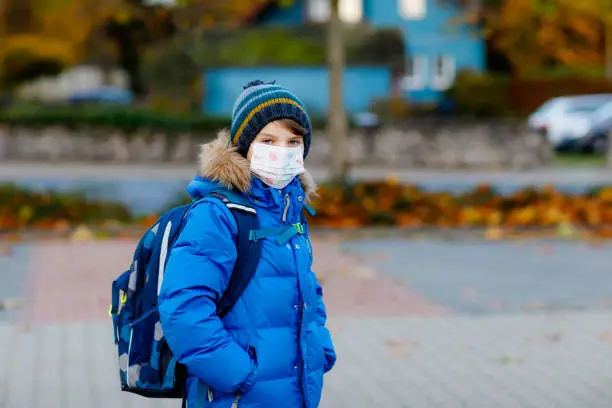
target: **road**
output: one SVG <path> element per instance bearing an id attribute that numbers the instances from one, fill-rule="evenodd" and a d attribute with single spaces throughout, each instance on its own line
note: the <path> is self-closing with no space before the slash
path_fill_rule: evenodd
<path id="1" fill-rule="evenodd" d="M 473 184 L 477 183 L 537 185 L 553 184 L 558 185 L 612 184 L 612 170 L 596 167 L 574 168 L 552 168 L 523 172 L 488 171 L 484 172 L 411 170 L 380 167 L 364 167 L 353 169 L 351 176 L 357 179 L 383 179 L 392 174 L 400 181 L 421 184 L 437 184 L 444 183 Z M 147 180 L 188 180 L 194 175 L 194 166 L 157 165 L 153 166 L 76 164 L 65 165 L 49 164 L 0 163 L 0 180 L 55 179 L 86 179 L 107 180 L 124 179 Z M 311 168 L 310 170 L 315 178 L 320 181 L 327 177 L 328 171 L 322 168 Z"/>

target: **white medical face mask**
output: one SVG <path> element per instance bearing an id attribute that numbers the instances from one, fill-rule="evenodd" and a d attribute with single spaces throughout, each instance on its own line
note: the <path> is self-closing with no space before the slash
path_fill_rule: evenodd
<path id="1" fill-rule="evenodd" d="M 304 149 L 303 145 L 298 147 L 281 147 L 259 143 L 253 143 L 251 147 L 252 149 L 252 156 L 250 166 L 252 172 L 266 184 L 277 189 L 281 189 L 288 185 L 297 175 L 305 172 L 303 159 Z"/>

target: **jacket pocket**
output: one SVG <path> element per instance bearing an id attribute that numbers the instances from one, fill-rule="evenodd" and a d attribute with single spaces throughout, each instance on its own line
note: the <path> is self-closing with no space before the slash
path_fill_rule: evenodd
<path id="1" fill-rule="evenodd" d="M 318 326 L 317 328 L 309 332 L 311 344 L 312 356 L 313 360 L 311 366 L 316 369 L 324 369 L 327 364 L 327 357 L 325 351 L 324 344 L 319 333 Z"/>
<path id="2" fill-rule="evenodd" d="M 249 345 L 247 348 L 247 352 L 252 361 L 252 370 L 244 381 L 239 385 L 237 390 L 233 393 L 221 392 L 210 387 L 208 387 L 206 396 L 207 406 L 215 408 L 239 408 L 241 399 L 251 390 L 257 380 L 258 372 L 258 366 L 257 353 L 255 347 Z"/>
<path id="3" fill-rule="evenodd" d="M 240 400 L 242 396 L 240 395 L 227 396 L 223 398 L 215 398 L 212 391 L 209 388 L 209 392 L 206 401 L 205 408 L 240 408 Z"/>
<path id="4" fill-rule="evenodd" d="M 205 407 L 216 408 L 240 408 L 240 402 L 242 395 L 237 393 L 226 395 L 222 397 L 221 396 L 215 397 L 214 391 L 209 387 L 207 392 L 206 401 Z"/>
<path id="5" fill-rule="evenodd" d="M 252 370 L 245 380 L 238 388 L 235 394 L 241 396 L 249 392 L 255 383 L 257 379 L 258 375 L 259 365 L 257 353 L 256 348 L 250 345 L 247 348 L 247 352 L 251 360 L 253 366 Z"/>

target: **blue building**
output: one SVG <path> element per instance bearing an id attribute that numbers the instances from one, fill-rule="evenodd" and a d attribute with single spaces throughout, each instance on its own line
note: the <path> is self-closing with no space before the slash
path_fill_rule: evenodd
<path id="1" fill-rule="evenodd" d="M 349 114 L 366 110 L 374 99 L 390 96 L 393 89 L 400 89 L 405 99 L 417 103 L 429 103 L 438 101 L 442 92 L 452 86 L 458 71 L 465 69 L 483 71 L 486 65 L 485 44 L 482 37 L 459 22 L 460 10 L 442 0 L 340 0 L 340 16 L 346 24 L 367 24 L 377 28 L 396 28 L 402 31 L 406 49 L 405 74 L 404 78 L 393 78 L 388 69 L 381 67 L 347 67 L 344 78 L 345 90 L 344 100 Z M 328 94 L 321 89 L 327 89 L 329 79 L 326 67 L 292 67 L 228 68 L 207 71 L 206 80 L 207 91 L 216 96 L 205 101 L 204 108 L 209 113 L 224 114 L 231 110 L 231 102 L 242 84 L 253 78 L 275 79 L 281 84 L 295 90 L 305 101 L 312 113 L 325 113 L 328 105 Z M 323 24 L 328 20 L 330 13 L 330 0 L 296 0 L 284 7 L 281 1 L 271 1 L 257 12 L 252 24 L 279 25 Z"/>

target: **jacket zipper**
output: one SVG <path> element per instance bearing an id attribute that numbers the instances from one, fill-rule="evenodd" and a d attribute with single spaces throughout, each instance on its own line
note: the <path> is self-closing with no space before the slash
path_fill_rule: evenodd
<path id="1" fill-rule="evenodd" d="M 285 202 L 284 212 L 283 210 L 282 224 L 283 223 L 285 223 L 287 218 L 290 202 L 289 194 L 285 194 L 284 198 Z"/>
<path id="2" fill-rule="evenodd" d="M 299 380 L 304 406 L 306 406 L 306 400 L 303 381 L 304 375 L 303 368 L 304 362 L 302 358 L 302 353 L 300 341 L 301 335 L 303 317 L 304 309 L 304 303 L 302 295 L 300 289 L 299 300 L 301 305 L 299 317 L 298 322 L 298 350 L 300 358 L 299 376 Z M 282 223 L 285 223 L 287 219 L 290 202 L 290 198 L 287 192 L 284 197 L 285 205 L 282 218 Z M 299 275 L 298 278 L 299 281 Z"/>
<path id="3" fill-rule="evenodd" d="M 298 351 L 300 360 L 299 371 L 299 378 L 300 388 L 302 392 L 303 406 L 307 408 L 307 400 L 305 391 L 304 386 L 304 362 L 302 354 L 301 339 L 302 324 L 304 311 L 304 303 L 300 290 L 300 294 L 299 298 L 301 303 L 301 308 L 299 316 L 298 327 Z"/>
<path id="4" fill-rule="evenodd" d="M 302 326 L 303 315 L 304 311 L 304 302 L 300 291 L 299 300 L 301 304 L 300 312 L 298 322 L 298 352 L 300 357 L 299 378 L 300 387 L 302 392 L 303 403 L 306 407 L 306 400 L 303 381 L 304 376 L 303 367 L 304 363 L 302 357 L 302 352 L 300 342 Z M 283 212 L 282 221 L 283 225 L 287 220 L 288 212 L 290 204 L 290 198 L 288 192 L 284 196 L 285 206 Z M 299 275 L 298 278 L 299 281 Z"/>

